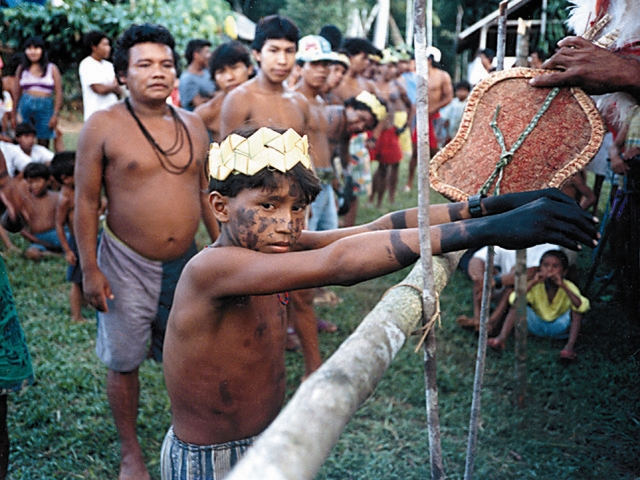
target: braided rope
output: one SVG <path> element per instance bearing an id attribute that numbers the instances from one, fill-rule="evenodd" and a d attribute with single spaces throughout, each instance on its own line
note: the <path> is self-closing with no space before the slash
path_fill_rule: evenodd
<path id="1" fill-rule="evenodd" d="M 502 152 L 493 172 L 481 187 L 479 193 L 486 195 L 497 177 L 494 195 L 500 195 L 500 185 L 506 166 L 510 164 L 515 153 L 537 125 L 542 115 L 546 112 L 554 98 L 556 97 L 560 90 L 556 87 L 550 91 L 540 109 L 539 110 L 509 150 L 507 150 L 504 137 L 497 124 L 497 119 L 501 108 L 498 104 L 490 125 L 494 132 L 497 142 L 501 148 Z"/>

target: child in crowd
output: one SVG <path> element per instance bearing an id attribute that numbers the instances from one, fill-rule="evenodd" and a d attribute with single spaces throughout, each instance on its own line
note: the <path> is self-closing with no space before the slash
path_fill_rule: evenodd
<path id="1" fill-rule="evenodd" d="M 22 123 L 16 126 L 15 133 L 15 143 L 4 142 L 0 142 L 0 148 L 5 158 L 8 172 L 11 177 L 19 176 L 27 165 L 32 162 L 41 163 L 49 165 L 54 155 L 52 151 L 47 148 L 40 145 L 36 144 L 36 131 L 34 126 L 29 123 Z"/>
<path id="2" fill-rule="evenodd" d="M 82 285 L 82 273 L 75 238 L 73 224 L 75 200 L 74 198 L 75 184 L 74 180 L 75 152 L 65 151 L 56 154 L 51 163 L 51 173 L 61 187 L 56 208 L 55 221 L 55 227 L 59 242 L 69 265 L 66 280 L 72 283 L 69 296 L 72 322 L 83 323 L 89 320 L 82 317 L 82 308 L 84 301 Z"/>
<path id="3" fill-rule="evenodd" d="M 209 156 L 210 206 L 221 227 L 217 242 L 188 261 L 179 280 L 167 326 L 164 348 L 164 376 L 171 403 L 173 425 L 165 437 L 161 455 L 162 479 L 223 478 L 256 438 L 276 417 L 285 400 L 285 350 L 289 291 L 326 285 L 351 285 L 398 270 L 414 263 L 420 255 L 417 209 L 388 214 L 367 225 L 319 232 L 305 230 L 305 211 L 320 191 L 320 182 L 311 169 L 307 141 L 290 128 L 283 134 L 267 128 L 228 136 L 220 145 L 212 144 Z M 593 244 L 597 235 L 593 218 L 556 190 L 487 197 L 481 201 L 481 212 L 470 212 L 467 202 L 435 205 L 430 210 L 432 252 L 436 254 L 493 243 L 512 249 L 550 241 L 576 249 L 579 242 Z"/>
<path id="4" fill-rule="evenodd" d="M 50 190 L 49 185 L 51 174 L 50 169 L 47 165 L 40 163 L 30 163 L 25 168 L 23 173 L 29 194 L 25 199 L 25 212 L 26 228 L 21 230 L 22 235 L 31 242 L 25 251 L 25 258 L 33 260 L 39 260 L 43 257 L 62 253 L 62 248 L 55 229 L 55 214 L 58 201 L 59 193 Z"/>
<path id="5" fill-rule="evenodd" d="M 561 359 L 571 361 L 577 357 L 574 347 L 581 325 L 583 313 L 587 312 L 591 306 L 589 300 L 581 294 L 577 286 L 565 278 L 569 264 L 567 255 L 560 250 L 549 250 L 542 255 L 538 273 L 527 283 L 527 324 L 529 332 L 537 336 L 556 338 L 569 338 L 559 355 Z M 515 308 L 511 307 L 500 333 L 497 337 L 488 339 L 487 343 L 492 349 L 500 351 L 504 349 L 506 340 L 512 330 L 515 320 Z M 516 295 L 514 291 L 510 298 L 510 304 L 514 304 Z"/>
<path id="6" fill-rule="evenodd" d="M 249 51 L 240 41 L 231 41 L 219 45 L 212 54 L 209 63 L 209 69 L 211 77 L 216 85 L 217 91 L 211 99 L 198 106 L 194 111 L 204 122 L 209 132 L 212 141 L 220 142 L 220 114 L 222 103 L 229 92 L 252 77 L 254 74 Z"/>
<path id="7" fill-rule="evenodd" d="M 471 90 L 471 85 L 466 80 L 462 80 L 454 85 L 454 97 L 450 103 L 441 109 L 440 113 L 445 120 L 445 126 L 447 133 L 446 143 L 448 143 L 456 136 L 467 102 L 467 100 Z"/>

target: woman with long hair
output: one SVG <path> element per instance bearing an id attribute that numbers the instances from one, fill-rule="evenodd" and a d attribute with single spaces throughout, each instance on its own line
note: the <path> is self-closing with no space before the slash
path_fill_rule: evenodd
<path id="1" fill-rule="evenodd" d="M 43 39 L 38 36 L 29 37 L 23 44 L 24 57 L 16 72 L 17 83 L 15 82 L 13 93 L 14 101 L 17 106 L 16 114 L 21 116 L 21 121 L 33 124 L 36 130 L 36 136 L 40 145 L 48 146 L 50 140 L 54 138 L 58 120 L 58 116 L 63 102 L 61 75 L 57 66 L 49 61 Z M 18 121 L 15 114 L 12 120 L 14 129 Z"/>

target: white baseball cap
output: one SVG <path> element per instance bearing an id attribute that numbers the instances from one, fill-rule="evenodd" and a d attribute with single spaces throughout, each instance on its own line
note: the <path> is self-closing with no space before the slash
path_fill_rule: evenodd
<path id="1" fill-rule="evenodd" d="M 427 57 L 432 56 L 433 56 L 433 60 L 436 62 L 440 62 L 442 56 L 441 51 L 437 48 L 432 46 L 428 46 L 430 47 L 427 47 L 426 52 Z"/>
<path id="2" fill-rule="evenodd" d="M 309 35 L 300 39 L 298 45 L 298 50 L 296 56 L 297 59 L 307 62 L 330 61 L 336 61 L 338 58 L 337 54 L 331 50 L 330 42 L 323 37 L 316 35 Z"/>

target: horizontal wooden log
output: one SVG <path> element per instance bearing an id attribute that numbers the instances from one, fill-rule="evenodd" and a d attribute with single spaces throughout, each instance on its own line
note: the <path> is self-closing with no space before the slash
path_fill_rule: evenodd
<path id="1" fill-rule="evenodd" d="M 420 328 L 422 311 L 422 270 L 418 262 L 402 283 L 391 288 L 355 331 L 323 365 L 303 383 L 290 401 L 277 418 L 249 450 L 246 455 L 227 478 L 231 480 L 265 479 L 274 480 L 296 480 L 313 479 L 339 438 L 348 422 L 363 402 L 372 394 L 391 362 L 410 334 Z M 462 251 L 433 258 L 433 267 L 436 293 L 442 291 L 456 267 Z"/>

